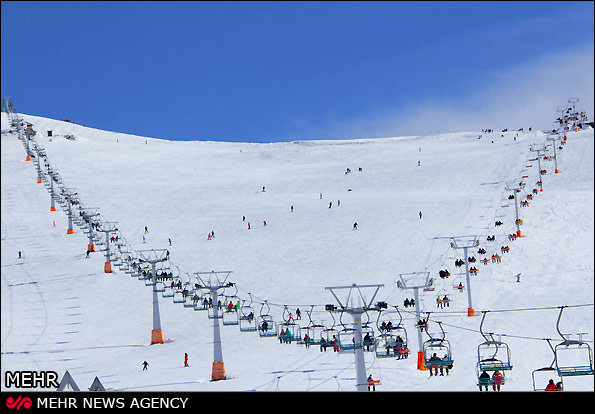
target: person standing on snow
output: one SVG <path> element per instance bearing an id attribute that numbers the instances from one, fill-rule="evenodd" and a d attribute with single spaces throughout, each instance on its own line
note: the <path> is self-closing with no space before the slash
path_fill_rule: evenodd
<path id="1" fill-rule="evenodd" d="M 185 353 L 184 360 L 184 366 L 187 367 L 189 366 L 188 361 L 188 355 L 189 354 Z"/>
<path id="2" fill-rule="evenodd" d="M 420 220 L 422 217 L 422 213 L 423 212 L 419 211 L 419 216 Z"/>
<path id="3" fill-rule="evenodd" d="M 148 365 L 147 361 L 145 361 L 141 364 L 143 365 L 143 370 L 147 370 L 147 368 L 149 364 Z"/>

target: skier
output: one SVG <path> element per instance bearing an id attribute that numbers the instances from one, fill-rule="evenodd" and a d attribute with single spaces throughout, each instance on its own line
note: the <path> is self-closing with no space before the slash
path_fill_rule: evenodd
<path id="1" fill-rule="evenodd" d="M 418 166 L 420 166 L 420 161 L 418 159 Z"/>
<path id="2" fill-rule="evenodd" d="M 147 361 L 145 361 L 141 364 L 143 365 L 143 370 L 147 370 L 147 368 L 149 364 L 148 365 Z"/>
<path id="3" fill-rule="evenodd" d="M 332 206 L 332 202 L 329 202 L 329 208 L 328 206 L 329 210 Z"/>
<path id="4" fill-rule="evenodd" d="M 370 391 L 371 390 L 371 386 L 373 391 L 375 391 L 375 385 L 378 381 L 373 380 L 372 375 L 369 375 L 368 379 L 367 377 L 368 391 Z"/>
<path id="5" fill-rule="evenodd" d="M 338 206 L 340 206 L 340 200 L 338 200 L 337 205 Z"/>
<path id="6" fill-rule="evenodd" d="M 248 229 L 250 229 L 250 223 L 248 221 Z"/>
<path id="7" fill-rule="evenodd" d="M 184 366 L 187 367 L 189 366 L 188 361 L 188 355 L 189 354 L 185 353 L 184 360 Z"/>
<path id="8" fill-rule="evenodd" d="M 241 221 L 245 221 L 245 216 L 243 216 L 243 220 Z"/>
<path id="9" fill-rule="evenodd" d="M 420 220 L 422 217 L 422 213 L 420 210 L 419 215 Z"/>
<path id="10" fill-rule="evenodd" d="M 169 245 L 171 246 L 172 245 L 171 238 L 168 238 Z"/>
<path id="11" fill-rule="evenodd" d="M 89 255 L 90 251 L 91 250 L 87 249 L 86 254 L 86 258 L 89 258 Z"/>
<path id="12" fill-rule="evenodd" d="M 144 234 L 142 237 L 143 237 L 143 243 L 147 242 L 146 241 Z"/>
<path id="13" fill-rule="evenodd" d="M 18 258 L 21 259 L 22 258 L 21 253 L 21 251 L 19 251 L 18 254 Z"/>
<path id="14" fill-rule="evenodd" d="M 292 204 L 291 208 L 291 212 L 293 212 L 294 208 Z"/>
<path id="15" fill-rule="evenodd" d="M 267 220 L 263 221 L 263 226 L 266 227 L 267 225 L 266 221 Z"/>
<path id="16" fill-rule="evenodd" d="M 262 192 L 265 192 L 265 186 L 263 186 Z"/>
<path id="17" fill-rule="evenodd" d="M 148 232 L 148 229 L 146 225 L 145 227 L 145 234 L 149 233 Z"/>
<path id="18" fill-rule="evenodd" d="M 356 221 L 353 226 L 353 230 L 357 230 L 358 225 Z"/>

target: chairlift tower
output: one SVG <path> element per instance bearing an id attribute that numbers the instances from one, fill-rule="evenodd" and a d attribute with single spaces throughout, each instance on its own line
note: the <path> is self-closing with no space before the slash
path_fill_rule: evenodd
<path id="1" fill-rule="evenodd" d="M 104 267 L 104 273 L 112 273 L 112 270 L 110 256 L 109 234 L 118 230 L 115 226 L 116 222 L 100 222 L 97 231 L 102 232 L 106 234 L 106 261 Z"/>
<path id="2" fill-rule="evenodd" d="M 153 249 L 149 250 L 140 250 L 137 252 L 139 255 L 139 262 L 151 263 L 152 267 L 153 307 L 153 328 L 151 336 L 151 344 L 160 344 L 164 343 L 164 336 L 160 320 L 158 292 L 156 288 L 156 263 L 168 261 L 169 259 L 169 252 L 165 249 Z"/>
<path id="3" fill-rule="evenodd" d="M 91 208 L 87 207 L 81 212 L 83 219 L 87 222 L 89 231 L 89 235 L 88 250 L 90 252 L 95 252 L 94 238 L 93 231 L 93 218 L 99 216 L 98 208 Z"/>
<path id="4" fill-rule="evenodd" d="M 543 143 L 541 147 L 534 146 L 536 145 L 534 144 L 530 146 L 530 151 L 532 152 L 536 152 L 537 154 L 538 165 L 539 179 L 540 192 L 543 192 L 542 177 L 541 171 L 542 171 L 540 162 L 541 160 L 542 152 L 543 154 L 546 150 L 545 145 Z"/>
<path id="5" fill-rule="evenodd" d="M 213 271 L 209 272 L 194 272 L 200 283 L 201 287 L 209 290 L 211 294 L 214 314 L 213 321 L 213 355 L 212 372 L 211 381 L 217 381 L 226 379 L 225 371 L 222 353 L 222 349 L 218 311 L 218 291 L 225 288 L 234 286 L 232 282 L 226 282 L 232 271 Z"/>
<path id="6" fill-rule="evenodd" d="M 568 103 L 572 105 L 573 115 L 576 111 L 576 103 L 579 102 L 580 99 L 577 97 L 572 97 L 568 99 Z"/>
<path id="7" fill-rule="evenodd" d="M 399 274 L 400 281 L 395 282 L 400 289 L 411 289 L 414 291 L 415 307 L 416 319 L 421 320 L 421 314 L 419 304 L 419 289 L 427 289 L 432 287 L 433 283 L 433 278 L 430 277 L 430 272 L 413 272 L 409 273 L 405 273 Z M 423 371 L 427 370 L 424 364 L 423 341 L 421 329 L 417 329 L 418 339 L 418 356 L 417 369 Z M 413 276 L 412 280 L 408 281 L 403 276 Z M 417 275 L 424 275 L 423 279 Z"/>
<path id="8" fill-rule="evenodd" d="M 516 233 L 517 237 L 521 237 L 520 223 L 518 211 L 518 197 L 517 195 L 524 186 L 510 183 L 507 183 L 506 186 L 505 190 L 508 191 L 512 191 L 513 193 L 515 205 L 515 222 L 517 230 Z"/>
<path id="9" fill-rule="evenodd" d="M 65 193 L 64 195 L 66 202 L 68 206 L 68 225 L 67 234 L 73 234 L 74 232 L 73 228 L 72 209 L 72 200 L 76 197 L 78 193 L 77 193 L 75 188 L 64 188 Z"/>
<path id="10" fill-rule="evenodd" d="M 36 153 L 36 159 L 37 179 L 37 183 L 42 183 L 42 173 L 41 168 L 40 159 L 42 155 L 45 155 L 44 150 L 44 149 L 39 146 L 35 143 L 34 143 L 32 147 L 32 151 Z"/>
<path id="11" fill-rule="evenodd" d="M 477 236 L 470 236 L 473 237 L 471 240 L 461 240 L 461 237 L 456 237 L 460 240 L 458 242 L 454 237 L 452 238 L 451 247 L 456 250 L 461 249 L 463 250 L 465 267 L 466 280 L 467 286 L 468 308 L 468 312 L 467 316 L 471 317 L 475 316 L 472 301 L 469 266 L 468 261 L 468 249 L 477 247 L 479 243 Z M 516 196 L 515 198 L 515 204 L 516 202 Z"/>
<path id="12" fill-rule="evenodd" d="M 560 138 L 558 135 L 554 135 L 552 134 L 546 138 L 547 140 L 552 142 L 553 150 L 554 155 L 553 155 L 555 166 L 555 174 L 558 174 L 559 172 L 557 164 L 556 145 L 556 141 L 561 139 Z"/>
<path id="13" fill-rule="evenodd" d="M 367 391 L 367 381 L 364 354 L 361 315 L 371 310 L 380 310 L 376 307 L 373 307 L 372 304 L 379 289 L 385 285 L 380 284 L 374 285 L 360 285 L 354 284 L 350 286 L 324 287 L 325 289 L 330 290 L 341 308 L 335 311 L 351 314 L 354 322 L 355 344 L 356 385 L 356 391 Z M 375 289 L 370 301 L 366 301 L 361 292 L 361 288 L 371 288 Z M 344 290 L 347 289 L 348 293 L 343 303 L 338 297 L 334 290 Z M 352 297 L 352 292 L 356 289 L 359 295 L 356 297 Z M 356 307 L 354 302 L 357 298 L 358 303 Z M 351 306 L 348 305 L 351 301 Z"/>
<path id="14" fill-rule="evenodd" d="M 48 174 L 50 179 L 50 188 L 51 204 L 50 211 L 56 211 L 55 204 L 54 182 L 56 176 L 56 172 L 51 170 L 48 170 Z"/>
<path id="15" fill-rule="evenodd" d="M 27 156 L 26 157 L 26 161 L 31 161 L 31 157 L 30 140 L 32 135 L 28 129 L 25 129 L 24 133 L 25 139 L 25 147 Z M 19 136 L 20 134 L 20 125 L 19 127 Z"/>
<path id="16" fill-rule="evenodd" d="M 8 116 L 9 115 L 13 113 L 12 109 L 14 108 L 11 97 L 5 96 L 7 97 L 2 97 L 2 111 L 6 112 Z"/>

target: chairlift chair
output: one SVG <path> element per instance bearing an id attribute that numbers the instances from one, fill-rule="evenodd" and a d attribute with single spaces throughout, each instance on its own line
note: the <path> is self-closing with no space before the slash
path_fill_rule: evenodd
<path id="1" fill-rule="evenodd" d="M 431 338 L 423 343 L 423 350 L 424 366 L 428 368 L 441 367 L 449 367 L 453 365 L 453 361 L 450 342 L 444 339 L 439 339 Z M 431 359 L 435 355 L 437 356 L 436 360 Z M 443 357 L 438 356 L 443 355 Z"/>
<path id="2" fill-rule="evenodd" d="M 303 334 L 297 343 L 300 345 L 306 344 L 306 335 L 308 336 L 308 345 L 320 345 L 323 340 L 323 333 L 325 329 L 326 329 L 324 325 L 315 323 L 312 319 L 311 314 L 315 305 L 311 305 L 310 311 L 306 311 L 308 315 L 309 321 L 308 325 L 302 328 L 302 332 Z"/>
<path id="3" fill-rule="evenodd" d="M 242 305 L 239 311 L 239 323 L 241 332 L 253 332 L 257 330 L 256 319 L 254 313 L 254 308 L 250 305 L 252 305 L 252 300 L 251 295 L 249 292 L 250 299 L 250 303 L 247 305 L 245 305 L 245 300 L 242 301 Z"/>
<path id="4" fill-rule="evenodd" d="M 288 306 L 285 305 L 283 314 L 284 322 L 278 324 L 277 334 L 278 338 L 282 340 L 283 343 L 297 342 L 301 337 L 301 329 L 297 323 L 293 322 L 288 318 L 289 314 Z"/>
<path id="5" fill-rule="evenodd" d="M 322 337 L 320 345 L 322 351 L 322 348 L 326 349 L 326 347 L 332 346 L 336 346 L 338 342 L 338 336 L 339 332 L 335 327 L 335 323 L 336 321 L 333 315 L 332 311 L 329 311 L 330 315 L 333 321 L 331 326 L 324 329 L 321 333 Z"/>
<path id="6" fill-rule="evenodd" d="M 386 358 L 395 357 L 399 359 L 408 357 L 407 346 L 407 333 L 404 327 L 401 325 L 402 317 L 396 306 L 395 307 L 399 316 L 399 321 L 393 324 L 393 318 L 385 315 L 383 319 L 384 323 L 386 318 L 389 320 L 391 327 L 384 330 L 381 330 L 380 318 L 383 311 L 379 312 L 377 323 L 377 327 L 380 333 L 376 338 L 375 343 L 375 352 L 377 358 Z"/>
<path id="7" fill-rule="evenodd" d="M 217 303 L 213 300 L 208 309 L 208 318 L 211 319 L 221 319 L 223 318 L 224 306 L 221 302 L 221 304 Z M 220 302 L 220 300 L 217 301 Z"/>
<path id="8" fill-rule="evenodd" d="M 165 290 L 165 286 L 163 282 L 156 282 L 153 289 L 156 292 L 163 293 Z"/>
<path id="9" fill-rule="evenodd" d="M 484 311 L 480 325 L 480 332 L 486 341 L 478 345 L 478 360 L 477 367 L 480 372 L 486 371 L 508 371 L 512 369 L 512 366 L 510 356 L 510 350 L 507 344 L 503 342 L 495 340 L 492 333 L 487 333 L 490 337 L 489 339 L 483 331 L 483 325 L 487 311 Z"/>
<path id="10" fill-rule="evenodd" d="M 556 366 L 559 376 L 564 377 L 571 376 L 594 375 L 593 358 L 591 348 L 588 343 L 582 340 L 582 334 L 579 334 L 579 340 L 571 340 L 563 335 L 560 331 L 559 324 L 562 313 L 565 307 L 561 307 L 560 313 L 558 317 L 556 328 L 564 341 L 556 345 L 554 350 Z M 578 360 L 578 363 L 572 363 L 566 362 L 571 355 L 574 361 Z"/>
<path id="11" fill-rule="evenodd" d="M 436 338 L 432 337 L 427 328 L 426 332 L 430 338 L 423 343 L 422 347 L 424 366 L 427 368 L 443 368 L 452 369 L 453 363 L 452 351 L 450 342 L 445 339 L 445 333 L 442 327 L 441 322 L 437 322 L 441 328 L 442 338 Z M 429 322 L 429 313 L 425 323 Z"/>
<path id="12" fill-rule="evenodd" d="M 173 296 L 173 302 L 176 303 L 185 303 L 186 301 L 186 295 L 183 294 L 183 289 L 177 288 L 176 287 Z"/>
<path id="13" fill-rule="evenodd" d="M 554 355 L 554 358 L 549 366 L 540 368 L 533 371 L 532 373 L 533 391 L 550 391 L 546 385 L 541 386 L 537 386 L 538 382 L 541 384 L 546 384 L 546 381 L 551 380 L 555 377 L 557 379 L 553 382 L 556 384 L 560 384 L 562 386 L 558 389 L 554 389 L 554 391 L 560 391 L 564 390 L 563 377 L 558 374 L 558 370 L 555 366 L 555 351 L 551 344 L 550 339 L 547 339 L 548 344 Z"/>
<path id="14" fill-rule="evenodd" d="M 194 298 L 196 295 L 198 297 L 196 290 L 197 289 L 190 289 L 186 288 L 187 290 L 186 297 L 186 301 L 183 303 L 183 307 L 188 308 L 193 308 L 195 307 L 195 303 Z"/>
<path id="15" fill-rule="evenodd" d="M 270 311 L 270 307 L 266 300 L 261 306 L 261 310 L 258 319 L 257 329 L 260 337 L 273 337 L 277 336 L 277 325 L 272 316 L 268 312 Z M 267 313 L 264 313 L 263 312 L 265 304 L 267 307 Z"/>
<path id="16" fill-rule="evenodd" d="M 234 308 L 229 309 L 226 307 L 223 313 L 223 318 L 222 316 L 224 326 L 228 326 L 239 325 L 239 319 L 237 310 Z"/>

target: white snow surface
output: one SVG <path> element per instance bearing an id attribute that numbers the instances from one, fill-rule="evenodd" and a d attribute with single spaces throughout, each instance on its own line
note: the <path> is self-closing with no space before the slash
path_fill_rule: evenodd
<path id="1" fill-rule="evenodd" d="M 476 235 L 489 256 L 500 253 L 501 264 L 474 263 L 480 272 L 471 278 L 473 307 L 478 315 L 487 310 L 483 331 L 494 333 L 510 347 L 512 368 L 501 391 L 532 391 L 532 371 L 550 365 L 554 356 L 544 338 L 552 338 L 552 346 L 562 341 L 555 328 L 560 306 L 566 306 L 559 328 L 576 340 L 578 332 L 593 347 L 594 315 L 594 304 L 594 130 L 567 133 L 568 141 L 558 153 L 559 174 L 554 174 L 553 160 L 542 160 L 544 191 L 536 194 L 528 207 L 519 208 L 523 237 L 511 242 L 506 236 L 514 232 L 514 206 L 501 207 L 507 182 L 526 181 L 521 200 L 537 185 L 537 163 L 528 145 L 546 143 L 546 134 L 536 131 L 483 134 L 475 132 L 418 137 L 257 144 L 190 141 L 179 142 L 108 132 L 32 115 L 21 115 L 37 132 L 35 138 L 68 187 L 76 189 L 84 205 L 100 208 L 101 219 L 115 222 L 134 250 L 167 248 L 183 273 L 229 270 L 240 299 L 252 298 L 257 317 L 265 299 L 275 320 L 282 322 L 285 304 L 295 317 L 295 307 L 302 309 L 301 325 L 307 325 L 309 305 L 315 305 L 311 318 L 327 325 L 333 321 L 323 305 L 337 302 L 326 287 L 383 284 L 375 300 L 399 306 L 408 335 L 411 355 L 407 360 L 377 359 L 373 353 L 365 353 L 366 372 L 382 382 L 377 391 L 476 391 L 477 346 L 485 340 L 479 332 L 481 317 L 467 317 L 467 294 L 454 291 L 453 284 L 463 280 L 453 262 L 463 254 L 451 248 L 451 237 Z M 255 332 L 240 332 L 238 326 L 220 326 L 227 381 L 210 381 L 213 358 L 213 322 L 204 311 L 194 311 L 160 296 L 161 323 L 167 343 L 150 346 L 152 323 L 152 288 L 116 268 L 112 274 L 103 273 L 104 254 L 96 251 L 86 260 L 87 235 L 77 226 L 73 235 L 66 234 L 68 218 L 62 209 L 51 213 L 49 192 L 37 181 L 35 162 L 25 162 L 25 150 L 2 112 L 1 161 L 1 388 L 5 392 L 5 371 L 34 370 L 69 371 L 81 389 L 87 389 L 96 376 L 109 391 L 355 391 L 355 356 L 262 338 Z M 403 300 L 414 295 L 397 287 L 398 274 L 426 271 L 434 278 L 435 292 L 419 292 L 422 311 L 430 313 L 430 334 L 439 335 L 439 320 L 452 347 L 454 366 L 448 376 L 430 377 L 428 371 L 417 370 L 418 341 L 413 308 L 403 308 Z M 593 376 L 564 378 L 567 391 L 593 391 Z M 449 308 L 438 309 L 435 297 L 446 292 L 452 301 Z M 450 279 L 438 278 L 439 269 L 450 269 Z M 184 352 L 189 354 L 190 367 L 183 367 Z M 496 242 L 485 242 L 489 234 L 497 235 Z M 373 326 L 378 312 L 368 312 Z M 499 252 L 502 245 L 510 246 L 510 253 Z M 351 323 L 351 315 L 344 314 L 342 322 Z M 151 365 L 144 372 L 141 365 L 145 359 Z M 212 230 L 216 238 L 206 240 Z M 505 223 L 495 228 L 496 219 Z"/>

